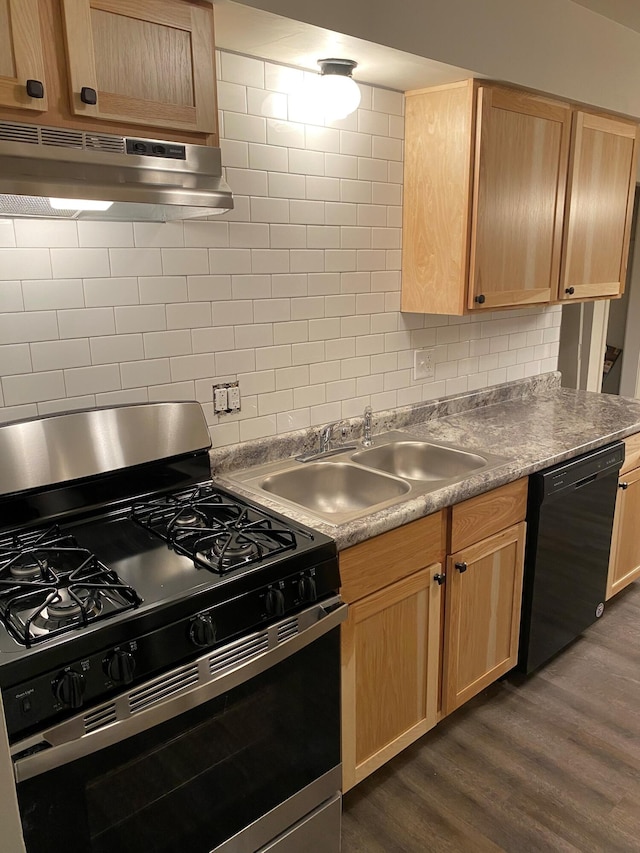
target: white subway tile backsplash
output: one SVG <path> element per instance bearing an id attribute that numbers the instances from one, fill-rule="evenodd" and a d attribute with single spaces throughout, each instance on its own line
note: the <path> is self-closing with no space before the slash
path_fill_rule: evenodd
<path id="1" fill-rule="evenodd" d="M 74 244 L 84 248 L 134 247 L 133 227 L 132 223 L 124 222 L 109 222 L 79 221 L 77 225 L 78 241 Z M 60 242 L 54 241 L 50 245 L 62 246 Z"/>
<path id="2" fill-rule="evenodd" d="M 151 332 L 143 334 L 144 354 L 145 358 L 152 359 L 163 358 L 180 355 L 191 354 L 191 329 L 186 329 L 158 332 Z"/>
<path id="3" fill-rule="evenodd" d="M 20 311 L 24 310 L 25 306 L 23 298 L 23 288 L 20 281 L 0 281 L 0 311 Z M 49 292 L 52 290 L 50 282 L 46 282 L 47 288 Z"/>
<path id="4" fill-rule="evenodd" d="M 210 272 L 217 275 L 224 274 L 236 275 L 251 272 L 251 253 L 249 249 L 235 249 L 215 248 L 209 250 L 209 262 Z"/>
<path id="5" fill-rule="evenodd" d="M 219 80 L 217 86 L 218 108 L 221 110 L 243 113 L 247 113 L 247 89 L 245 85 Z"/>
<path id="6" fill-rule="evenodd" d="M 194 354 L 201 353 L 231 350 L 235 347 L 234 326 L 227 326 L 225 327 L 216 327 L 195 329 L 191 330 L 192 348 Z"/>
<path id="7" fill-rule="evenodd" d="M 120 371 L 123 389 L 169 383 L 172 379 L 169 358 L 147 359 L 141 361 L 125 362 L 120 364 Z M 99 389 L 103 390 L 114 390 L 112 389 Z"/>
<path id="8" fill-rule="evenodd" d="M 140 332 L 159 331 L 167 328 L 166 313 L 165 305 L 156 305 L 134 306 L 124 306 L 115 308 L 115 322 L 117 333 L 122 334 Z M 102 332 L 98 334 L 108 334 L 108 332 Z M 105 309 L 93 309 L 97 310 L 107 310 Z"/>
<path id="9" fill-rule="evenodd" d="M 92 365 L 88 339 L 74 339 L 61 341 L 31 343 L 31 358 L 34 372 Z"/>
<path id="10" fill-rule="evenodd" d="M 185 381 L 189 379 L 203 379 L 214 376 L 215 355 L 211 353 L 203 353 L 203 354 L 179 356 L 170 358 L 170 366 L 171 380 L 174 382 Z"/>
<path id="11" fill-rule="evenodd" d="M 0 346 L 0 376 L 28 373 L 32 372 L 32 364 L 29 344 L 21 343 L 15 343 L 17 344 Z"/>
<path id="12" fill-rule="evenodd" d="M 73 308 L 85 307 L 85 299 L 82 281 L 78 279 L 58 280 L 54 285 L 50 280 L 38 281 L 26 280 L 22 282 L 22 295 L 24 303 L 24 309 L 28 311 Z M 20 310 L 17 306 L 6 305 L 2 310 Z M 5 289 L 0 283 L 0 294 L 4 293 Z"/>
<path id="13" fill-rule="evenodd" d="M 229 246 L 229 223 L 222 221 L 188 221 L 184 223 L 184 243 L 185 247 L 192 248 L 202 247 L 209 248 L 215 248 L 219 247 L 224 248 Z"/>
<path id="14" fill-rule="evenodd" d="M 196 275 L 209 273 L 209 261 L 208 250 L 205 248 L 169 248 L 165 249 L 161 249 L 162 271 L 165 276 L 178 275 Z"/>
<path id="15" fill-rule="evenodd" d="M 39 311 L 41 312 L 17 313 L 6 313 L 0 314 L 0 341 L 4 344 L 31 342 L 57 339 L 59 336 L 56 312 L 52 311 Z"/>
<path id="16" fill-rule="evenodd" d="M 140 277 L 138 280 L 139 300 L 141 304 L 163 304 L 177 302 L 184 302 L 188 299 L 187 292 L 187 280 L 185 276 L 153 276 L 149 277 Z"/>
<path id="17" fill-rule="evenodd" d="M 25 279 L 51 279 L 52 273 L 50 250 L 45 248 L 28 249 L 20 248 L 0 248 L 0 281 L 5 281 Z M 65 275 L 55 277 L 70 277 Z"/>
<path id="18" fill-rule="evenodd" d="M 134 238 L 134 245 L 138 248 L 178 248 L 184 246 L 184 225 L 182 221 L 173 221 L 169 222 L 137 222 L 133 224 Z M 120 245 L 116 243 L 111 245 Z"/>
<path id="19" fill-rule="evenodd" d="M 253 86 L 259 88 L 264 88 L 265 78 L 265 63 L 261 60 L 233 53 L 221 52 L 220 56 L 221 80 L 247 86 Z"/>
<path id="20" fill-rule="evenodd" d="M 59 220 L 34 220 L 17 218 L 14 222 L 16 244 L 19 248 L 54 247 L 78 247 L 78 229 L 75 221 Z"/>
<path id="21" fill-rule="evenodd" d="M 113 364 L 145 358 L 143 335 L 139 334 L 120 334 L 102 337 L 96 336 L 90 338 L 91 360 L 92 364 Z"/>
<path id="22" fill-rule="evenodd" d="M 82 395 L 113 391 L 121 388 L 121 366 L 115 365 L 100 365 L 87 367 L 73 368 L 64 371 L 64 379 L 67 395 L 76 397 Z"/>
<path id="23" fill-rule="evenodd" d="M 132 272 L 131 268 L 124 273 L 119 271 L 117 267 L 110 266 L 110 257 L 109 252 L 116 252 L 121 251 L 130 252 L 134 249 L 110 250 L 103 248 L 51 248 L 50 253 L 51 257 L 52 277 L 61 279 L 78 278 L 107 277 L 111 274 L 118 275 L 125 275 Z M 37 276 L 29 276 L 30 279 Z"/>
<path id="24" fill-rule="evenodd" d="M 225 137 L 231 140 L 236 140 L 245 142 L 266 143 L 266 119 L 262 117 L 246 115 L 242 113 L 230 112 L 225 114 L 224 131 Z"/>
<path id="25" fill-rule="evenodd" d="M 15 220 L 9 219 L 4 219 L 0 218 L 0 248 L 16 247 L 16 242 L 14 224 Z"/>
<path id="26" fill-rule="evenodd" d="M 340 131 L 331 128 L 316 126 L 311 124 L 306 126 L 305 131 L 306 149 L 312 151 L 331 153 L 340 153 Z M 305 174 L 316 174 L 314 172 Z M 352 152 L 341 152 L 344 153 L 354 153 Z"/>
<path id="27" fill-rule="evenodd" d="M 298 149 L 289 149 L 288 164 L 289 172 L 294 174 L 323 176 L 325 172 L 325 154 L 321 151 L 317 151 Z"/>
<path id="28" fill-rule="evenodd" d="M 133 277 L 123 278 L 111 277 L 105 278 L 86 279 L 83 283 L 84 299 L 85 307 L 100 307 L 139 304 L 138 279 Z M 72 306 L 59 306 L 63 307 L 74 307 Z"/>
<path id="29" fill-rule="evenodd" d="M 136 389 L 119 390 L 111 392 L 99 393 L 95 396 L 97 406 L 106 406 L 125 405 L 148 402 L 149 397 L 147 388 L 134 388 Z"/>
<path id="30" fill-rule="evenodd" d="M 322 123 L 305 88 L 317 75 L 254 58 L 224 52 L 217 54 L 222 159 L 234 196 L 234 210 L 209 220 L 162 223 L 53 222 L 0 220 L 0 420 L 69 408 L 171 399 L 200 399 L 216 445 L 312 426 L 343 417 L 359 417 L 367 403 L 378 409 L 409 404 L 555 369 L 559 344 L 561 308 L 531 308 L 459 318 L 400 313 L 404 95 L 361 84 L 361 108 L 345 119 Z M 242 411 L 218 417 L 212 410 L 211 384 L 237 378 L 241 381 Z M 423 384 L 412 379 L 413 349 L 434 347 L 437 381 Z"/>

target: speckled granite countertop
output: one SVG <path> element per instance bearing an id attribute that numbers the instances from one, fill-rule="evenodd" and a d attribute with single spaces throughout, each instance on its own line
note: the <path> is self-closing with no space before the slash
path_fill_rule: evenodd
<path id="1" fill-rule="evenodd" d="M 295 511 L 272 498 L 259 498 L 260 503 L 332 536 L 339 550 L 476 495 L 634 433 L 640 431 L 640 400 L 560 388 L 559 374 L 553 373 L 486 391 L 377 414 L 374 418 L 374 434 L 393 429 L 406 429 L 419 438 L 451 443 L 468 450 L 483 450 L 508 458 L 507 464 L 469 477 L 459 482 L 338 526 L 324 523 L 300 511 Z M 229 479 L 235 470 L 294 455 L 315 444 L 317 431 L 309 430 L 278 438 L 211 451 L 213 477 L 221 485 L 256 501 L 256 495 Z M 361 431 L 361 419 L 350 422 L 351 438 L 359 438 Z"/>

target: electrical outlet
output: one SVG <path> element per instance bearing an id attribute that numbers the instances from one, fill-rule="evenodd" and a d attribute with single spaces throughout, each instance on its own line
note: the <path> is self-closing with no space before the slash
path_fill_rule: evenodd
<path id="1" fill-rule="evenodd" d="M 241 400 L 239 382 L 229 383 L 227 390 L 227 395 L 228 411 L 233 412 L 240 411 L 241 407 Z"/>
<path id="2" fill-rule="evenodd" d="M 213 396 L 214 413 L 219 414 L 224 413 L 228 411 L 228 390 L 226 384 L 212 385 Z"/>
<path id="3" fill-rule="evenodd" d="M 414 380 L 420 380 L 433 381 L 435 377 L 435 372 L 434 353 L 433 349 L 414 350 Z"/>

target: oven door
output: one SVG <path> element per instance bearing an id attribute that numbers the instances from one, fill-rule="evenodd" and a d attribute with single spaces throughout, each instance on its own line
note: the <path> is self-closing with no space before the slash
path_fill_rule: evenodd
<path id="1" fill-rule="evenodd" d="M 277 851 L 280 836 L 284 849 L 305 849 L 304 837 L 311 822 L 324 845 L 317 850 L 339 852 L 339 802 L 337 824 L 335 798 L 340 786 L 340 655 L 339 624 L 346 616 L 346 605 L 337 597 L 328 605 L 318 604 L 298 615 L 215 651 L 25 741 L 12 748 L 23 834 L 28 853 L 138 853 L 143 850 L 159 853 L 251 853 L 264 847 Z M 289 846 L 298 825 L 303 846 Z"/>

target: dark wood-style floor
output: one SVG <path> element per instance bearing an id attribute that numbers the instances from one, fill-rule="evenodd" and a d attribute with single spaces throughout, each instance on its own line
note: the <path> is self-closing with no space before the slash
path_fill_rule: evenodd
<path id="1" fill-rule="evenodd" d="M 500 853 L 556 853 L 619 853 L 640 850 L 640 585 L 637 581 L 608 603 L 604 617 L 565 651 L 528 679 L 511 674 L 464 706 L 344 797 L 342 853 Z"/>

